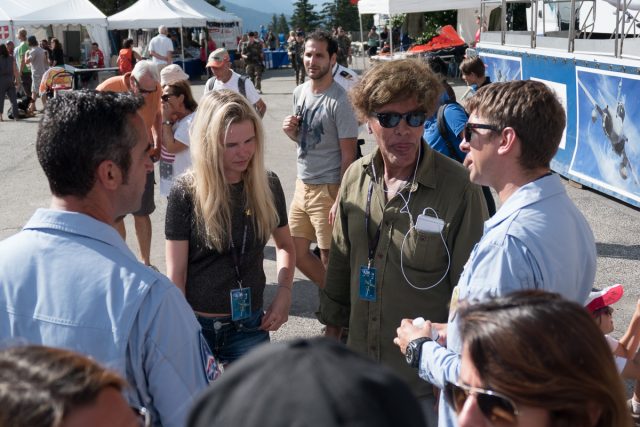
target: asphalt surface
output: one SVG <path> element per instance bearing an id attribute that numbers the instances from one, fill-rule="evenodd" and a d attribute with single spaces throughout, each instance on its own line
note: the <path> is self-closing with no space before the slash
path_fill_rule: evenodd
<path id="1" fill-rule="evenodd" d="M 640 295 L 640 211 L 596 192 L 577 188 L 565 181 L 570 196 L 585 216 L 592 227 L 597 244 L 598 256 L 596 286 L 601 287 L 620 282 L 625 288 L 625 296 L 615 307 L 614 321 L 616 325 L 614 336 L 619 337 L 624 331 Z M 0 240 L 19 231 L 36 208 L 49 206 L 50 198 L 47 182 L 37 162 L 35 151 L 35 143 L 38 124 L 41 116 L 16 122 L 7 121 L 8 100 L 4 108 L 4 122 L 0 123 L 0 174 L 3 190 L 0 194 Z M 263 121 L 266 132 L 266 165 L 280 177 L 288 203 L 293 195 L 296 172 L 296 151 L 294 145 L 281 130 L 282 119 L 291 112 L 292 92 L 296 84 L 292 69 L 266 70 L 263 80 L 263 98 L 268 108 Z M 282 340 L 320 335 L 321 326 L 314 316 L 318 303 L 317 288 L 299 272 L 295 276 L 292 304 L 289 321 L 278 331 L 272 335 L 272 340 Z M 153 231 L 152 250 L 152 262 L 164 273 L 164 219 L 167 199 L 160 197 L 156 186 L 156 210 L 152 216 Z M 275 254 L 271 241 L 265 250 L 265 270 L 268 284 L 266 292 L 265 305 L 266 307 L 276 291 Z M 128 231 L 127 242 L 136 253 L 138 249 L 132 222 L 129 216 L 126 221 Z M 192 82 L 195 98 L 199 99 L 202 94 L 204 81 Z M 365 153 L 371 150 L 375 143 L 367 134 Z M 454 82 L 454 88 L 459 95 L 465 89 L 461 82 Z M 356 58 L 355 69 L 364 69 L 364 59 Z"/>

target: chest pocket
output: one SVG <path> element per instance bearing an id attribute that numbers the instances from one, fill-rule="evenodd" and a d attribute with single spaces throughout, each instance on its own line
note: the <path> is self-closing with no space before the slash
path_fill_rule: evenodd
<path id="1" fill-rule="evenodd" d="M 428 286 L 438 281 L 445 272 L 450 262 L 446 246 L 448 226 L 446 226 L 441 233 L 418 233 L 414 228 L 406 237 L 402 253 L 402 260 L 405 273 L 410 280 L 418 287 Z"/>

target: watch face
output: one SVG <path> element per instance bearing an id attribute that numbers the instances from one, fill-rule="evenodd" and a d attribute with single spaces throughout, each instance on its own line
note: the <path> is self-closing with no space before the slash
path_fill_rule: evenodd
<path id="1" fill-rule="evenodd" d="M 409 343 L 406 350 L 406 359 L 407 363 L 411 365 L 413 364 L 414 354 L 414 348 L 412 344 L 413 343 Z"/>

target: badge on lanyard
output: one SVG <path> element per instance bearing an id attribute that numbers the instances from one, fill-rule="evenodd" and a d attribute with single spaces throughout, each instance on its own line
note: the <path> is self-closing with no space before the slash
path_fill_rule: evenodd
<path id="1" fill-rule="evenodd" d="M 239 287 L 230 291 L 230 298 L 232 321 L 236 321 L 246 319 L 251 316 L 251 289 L 242 286 L 242 275 L 240 269 L 242 265 L 245 252 L 248 223 L 248 219 L 251 215 L 251 211 L 247 209 L 244 216 L 244 229 L 240 255 L 238 256 L 237 250 L 232 237 L 230 241 L 230 248 L 237 280 L 237 283 Z"/>
<path id="2" fill-rule="evenodd" d="M 372 302 L 376 301 L 376 268 L 367 266 L 360 266 L 359 285 L 359 297 L 363 300 Z"/>
<path id="3" fill-rule="evenodd" d="M 251 295 L 250 288 L 239 288 L 233 289 L 230 292 L 231 309 L 232 321 L 236 321 L 246 319 L 251 316 Z"/>
<path id="4" fill-rule="evenodd" d="M 360 267 L 359 284 L 359 295 L 360 299 L 371 302 L 376 301 L 376 296 L 377 292 L 376 285 L 376 279 L 377 269 L 372 266 L 376 250 L 380 238 L 381 222 L 377 227 L 375 235 L 372 239 L 369 235 L 369 227 L 371 212 L 371 201 L 373 190 L 373 180 L 369 184 L 369 185 L 365 210 L 365 230 L 367 234 L 368 248 L 368 265 L 363 265 Z"/>

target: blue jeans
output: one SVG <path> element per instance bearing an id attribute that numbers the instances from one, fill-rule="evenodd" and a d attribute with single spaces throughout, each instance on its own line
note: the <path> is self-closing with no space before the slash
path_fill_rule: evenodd
<path id="1" fill-rule="evenodd" d="M 235 322 L 231 320 L 231 316 L 219 317 L 204 317 L 195 315 L 202 328 L 202 333 L 215 357 L 222 363 L 226 365 L 235 361 L 255 347 L 263 343 L 270 342 L 269 333 L 259 329 L 263 315 L 263 310 L 256 310 L 249 318 Z"/>

